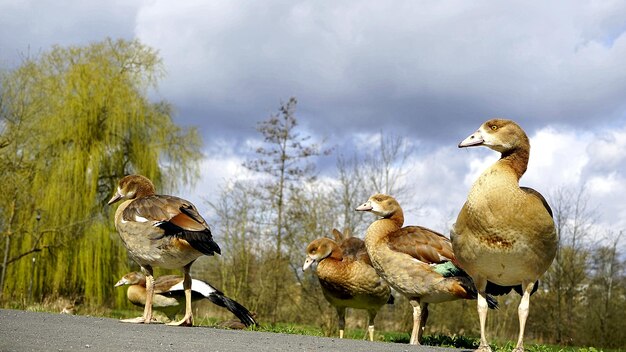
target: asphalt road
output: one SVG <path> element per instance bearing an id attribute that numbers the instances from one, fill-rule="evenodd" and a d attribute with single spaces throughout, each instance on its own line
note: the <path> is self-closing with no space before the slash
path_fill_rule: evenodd
<path id="1" fill-rule="evenodd" d="M 174 327 L 157 324 L 146 325 L 122 323 L 116 319 L 0 309 L 0 351 L 122 351 L 126 352 L 139 351 L 238 351 L 271 352 L 292 351 L 330 351 L 334 352 L 349 351 L 415 351 L 458 352 L 461 350 L 424 346 L 413 346 L 402 344 L 296 335 L 250 331 L 228 330 L 204 327 Z"/>

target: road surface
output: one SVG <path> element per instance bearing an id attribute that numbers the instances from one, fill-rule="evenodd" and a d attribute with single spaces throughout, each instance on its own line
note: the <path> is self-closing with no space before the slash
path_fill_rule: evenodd
<path id="1" fill-rule="evenodd" d="M 140 351 L 209 351 L 232 352 L 252 351 L 256 352 L 309 351 L 330 351 L 334 352 L 349 351 L 381 351 L 458 352 L 461 350 L 424 346 L 413 346 L 402 344 L 297 335 L 251 331 L 229 330 L 205 327 L 175 327 L 158 324 L 135 324 L 121 323 L 117 319 L 0 309 L 0 351 L 121 351 L 125 352 Z"/>

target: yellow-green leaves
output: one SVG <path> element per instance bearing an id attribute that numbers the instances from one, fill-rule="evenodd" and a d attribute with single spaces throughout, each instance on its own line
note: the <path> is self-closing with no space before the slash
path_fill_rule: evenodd
<path id="1" fill-rule="evenodd" d="M 36 57 L 25 59 L 22 65 L 2 77 L 0 88 L 0 170 L 5 180 L 0 184 L 0 243 L 7 252 L 0 252 L 0 263 L 6 261 L 6 276 L 0 283 L 6 299 L 9 292 L 15 299 L 30 296 L 35 300 L 59 294 L 79 294 L 83 303 L 101 304 L 114 296 L 112 285 L 119 276 L 127 271 L 130 263 L 113 227 L 112 209 L 105 205 L 120 177 L 130 173 L 140 173 L 152 179 L 160 190 L 166 185 L 169 191 L 181 184 L 192 182 L 197 175 L 197 162 L 200 158 L 201 141 L 195 129 L 180 128 L 172 121 L 170 105 L 164 101 L 150 101 L 148 95 L 164 72 L 161 60 L 155 50 L 136 41 L 108 39 L 85 46 L 57 47 Z M 15 204 L 15 213 L 11 218 L 5 210 Z M 40 213 L 40 221 L 35 220 L 35 212 Z"/>

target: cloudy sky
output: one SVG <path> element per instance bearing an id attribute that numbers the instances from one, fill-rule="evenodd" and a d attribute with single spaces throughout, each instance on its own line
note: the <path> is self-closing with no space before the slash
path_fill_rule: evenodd
<path id="1" fill-rule="evenodd" d="M 54 45 L 82 45 L 107 38 L 136 38 L 159 51 L 168 74 L 159 84 L 158 96 L 176 106 L 178 124 L 198 127 L 206 141 L 203 178 L 193 190 L 184 191 L 203 209 L 202 198 L 214 200 L 217 185 L 241 171 L 241 164 L 258 134 L 254 128 L 292 95 L 298 98 L 297 116 L 303 132 L 338 148 L 335 154 L 377 149 L 372 137 L 381 132 L 405 136 L 416 149 L 410 161 L 417 203 L 424 205 L 420 214 L 409 214 L 407 222 L 439 228 L 457 214 L 474 179 L 498 155 L 486 149 L 458 150 L 457 144 L 490 117 L 502 116 L 516 120 L 531 137 L 531 163 L 522 183 L 548 194 L 560 187 L 586 187 L 591 205 L 598 208 L 599 223 L 610 231 L 626 230 L 626 20 L 626 4 L 622 1 L 308 1 L 278 0 L 256 1 L 192 1 L 129 0 L 98 1 L 0 0 L 0 68 L 18 66 L 22 54 L 44 52 Z M 332 178 L 332 167 L 321 170 Z"/>

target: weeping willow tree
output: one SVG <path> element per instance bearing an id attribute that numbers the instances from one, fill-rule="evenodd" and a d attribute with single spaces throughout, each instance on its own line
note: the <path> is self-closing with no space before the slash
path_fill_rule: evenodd
<path id="1" fill-rule="evenodd" d="M 36 58 L 26 58 L 21 66 L 3 75 L 0 90 L 0 169 L 5 179 L 0 187 L 0 229 L 4 243 L 1 288 L 4 300 L 27 299 L 36 301 L 49 296 L 71 296 L 85 304 L 98 305 L 124 302 L 123 290 L 113 291 L 112 285 L 131 264 L 113 226 L 112 214 L 115 209 L 105 206 L 119 179 L 129 173 L 140 173 L 152 179 L 158 189 L 170 189 L 193 181 L 197 176 L 201 142 L 196 129 L 183 129 L 172 122 L 170 106 L 164 101 L 152 102 L 147 96 L 163 73 L 162 63 L 156 52 L 137 41 L 107 40 L 82 47 L 56 47 Z"/>

